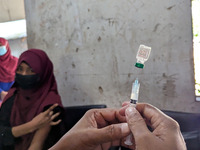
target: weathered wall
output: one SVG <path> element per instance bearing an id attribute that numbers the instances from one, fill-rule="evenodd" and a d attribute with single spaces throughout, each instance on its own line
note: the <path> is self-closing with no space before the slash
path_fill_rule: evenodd
<path id="1" fill-rule="evenodd" d="M 25 0 L 25 8 L 27 24 L 28 48 L 39 48 L 43 49 L 47 52 L 54 64 L 56 77 L 59 89 L 64 105 L 106 104 L 110 107 L 119 107 L 123 101 L 129 100 L 130 96 L 132 82 L 138 77 L 141 83 L 139 101 L 150 103 L 162 109 L 192 112 L 200 112 L 200 103 L 195 102 L 194 87 L 193 62 L 192 39 L 191 5 L 190 1 L 180 0 L 155 0 L 151 1 L 141 0 L 140 1 L 134 0 L 100 0 L 39 0 L 35 1 L 29 0 Z M 139 70 L 134 67 L 136 53 L 140 44 L 144 44 L 152 47 L 151 55 L 143 70 Z"/>
<path id="2" fill-rule="evenodd" d="M 7 40 L 9 41 L 9 45 L 10 45 L 12 55 L 16 57 L 19 57 L 21 53 L 28 49 L 27 46 L 27 39 L 25 38 L 16 38 L 18 39 Z"/>
<path id="3" fill-rule="evenodd" d="M 24 0 L 0 0 L 0 22 L 5 22 L 17 20 L 26 18 L 25 17 L 24 4 Z"/>

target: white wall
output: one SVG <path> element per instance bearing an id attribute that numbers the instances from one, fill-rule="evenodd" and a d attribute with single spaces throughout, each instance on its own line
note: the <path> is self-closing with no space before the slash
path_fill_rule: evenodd
<path id="1" fill-rule="evenodd" d="M 0 22 L 5 22 L 17 20 L 24 19 L 25 17 L 24 4 L 24 0 L 0 0 Z"/>
<path id="2" fill-rule="evenodd" d="M 24 0 L 0 0 L 0 37 L 2 37 L 8 40 L 9 40 L 9 44 L 11 49 L 12 55 L 16 56 L 17 57 L 25 50 L 27 50 L 27 43 L 26 36 L 25 32 L 26 30 L 25 24 L 23 24 L 25 17 Z"/>
<path id="3" fill-rule="evenodd" d="M 191 6 L 190 1 L 180 0 L 154 0 L 150 1 L 142 0 L 108 0 L 56 0 L 52 1 L 48 0 L 39 0 L 35 1 L 29 0 L 25 0 L 25 8 L 27 24 L 28 48 L 41 48 L 47 52 L 54 64 L 56 78 L 58 82 L 59 91 L 65 106 L 74 105 L 99 104 L 106 104 L 110 107 L 120 107 L 122 102 L 130 99 L 131 85 L 137 76 L 141 83 L 139 101 L 150 103 L 162 109 L 192 112 L 200 112 L 200 103 L 195 102 L 194 87 L 193 61 L 192 38 Z M 152 47 L 151 55 L 143 70 L 139 70 L 134 67 L 136 60 L 136 53 L 140 44 L 144 44 Z"/>

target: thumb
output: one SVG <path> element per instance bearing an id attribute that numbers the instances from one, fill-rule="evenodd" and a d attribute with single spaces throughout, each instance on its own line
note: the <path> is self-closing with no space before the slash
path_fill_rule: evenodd
<path id="1" fill-rule="evenodd" d="M 132 133 L 134 137 L 136 144 L 138 140 L 139 139 L 143 139 L 144 136 L 150 133 L 149 129 L 148 129 L 146 124 L 143 118 L 140 114 L 135 108 L 134 106 L 129 106 L 126 110 L 125 115 L 126 113 L 126 116 L 127 122 Z"/>
<path id="2" fill-rule="evenodd" d="M 99 135 L 94 139 L 96 143 L 96 144 L 100 144 L 113 141 L 121 139 L 125 137 L 129 134 L 130 134 L 130 130 L 127 123 L 120 123 L 118 124 L 113 124 L 100 129 L 96 130 L 96 135 Z"/>

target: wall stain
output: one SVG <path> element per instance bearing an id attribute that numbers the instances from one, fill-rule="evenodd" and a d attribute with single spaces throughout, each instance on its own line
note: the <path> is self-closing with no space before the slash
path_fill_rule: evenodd
<path id="1" fill-rule="evenodd" d="M 119 87 L 120 86 L 119 83 L 119 77 L 118 62 L 116 55 L 115 57 L 115 53 L 113 50 L 112 54 L 113 52 L 112 57 L 112 61 L 113 59 L 112 66 L 112 70 L 111 75 L 112 81 L 114 86 Z"/>
<path id="2" fill-rule="evenodd" d="M 73 89 L 74 91 L 78 91 L 78 89 L 74 87 Z"/>
<path id="3" fill-rule="evenodd" d="M 66 82 L 68 78 L 67 76 L 67 72 L 65 72 L 65 78 Z"/>
<path id="4" fill-rule="evenodd" d="M 45 7 L 45 3 L 43 1 L 40 6 L 39 4 L 39 9 L 43 9 Z"/>
<path id="5" fill-rule="evenodd" d="M 75 68 L 76 67 L 74 63 L 72 63 L 72 68 Z"/>
<path id="6" fill-rule="evenodd" d="M 99 35 L 98 40 L 99 43 L 101 41 L 101 37 Z"/>
<path id="7" fill-rule="evenodd" d="M 131 74 L 132 73 L 128 73 L 128 78 L 130 78 Z"/>
<path id="8" fill-rule="evenodd" d="M 171 10 L 172 8 L 176 6 L 177 5 L 174 5 L 169 7 L 168 6 L 167 10 Z"/>
<path id="9" fill-rule="evenodd" d="M 80 48 L 76 48 L 76 52 L 78 53 L 79 49 Z"/>
<path id="10" fill-rule="evenodd" d="M 157 23 L 154 28 L 153 32 L 156 32 L 158 28 L 158 26 L 161 24 Z"/>
<path id="11" fill-rule="evenodd" d="M 98 90 L 99 88 L 99 93 L 102 94 L 103 94 L 103 89 L 100 85 L 99 87 Z"/>
<path id="12" fill-rule="evenodd" d="M 174 76 L 176 75 L 173 75 L 167 76 L 164 72 L 163 75 L 162 75 L 164 79 L 165 83 L 163 83 L 163 85 L 162 90 L 164 95 L 168 97 L 176 97 L 177 93 L 176 95 L 176 86 L 175 81 L 176 83 L 176 78 Z"/>
<path id="13" fill-rule="evenodd" d="M 68 5 L 67 3 L 67 8 L 69 8 L 73 5 L 71 1 Z"/>
<path id="14" fill-rule="evenodd" d="M 105 20 L 108 20 L 109 26 L 113 26 L 116 22 L 117 23 L 116 19 L 114 18 L 109 18 Z"/>

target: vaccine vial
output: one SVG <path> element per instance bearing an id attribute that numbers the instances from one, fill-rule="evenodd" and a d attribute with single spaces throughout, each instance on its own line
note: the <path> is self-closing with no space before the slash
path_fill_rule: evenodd
<path id="1" fill-rule="evenodd" d="M 135 67 L 143 69 L 144 68 L 144 64 L 146 60 L 147 61 L 150 55 L 151 49 L 152 48 L 144 45 L 140 45 L 136 56 L 137 61 L 135 65 Z"/>

